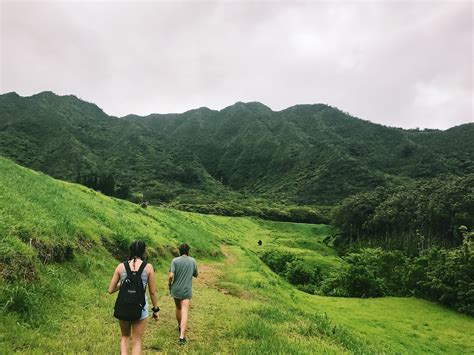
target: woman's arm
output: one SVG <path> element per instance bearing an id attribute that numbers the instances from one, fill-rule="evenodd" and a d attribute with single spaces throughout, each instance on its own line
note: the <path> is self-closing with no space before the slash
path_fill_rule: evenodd
<path id="1" fill-rule="evenodd" d="M 111 294 L 119 290 L 120 286 L 119 280 L 120 280 L 121 263 L 116 268 L 108 288 L 108 293 Z"/>
<path id="2" fill-rule="evenodd" d="M 171 286 L 173 282 L 174 278 L 174 273 L 170 271 L 168 277 L 168 286 L 169 290 L 171 290 Z"/>
<path id="3" fill-rule="evenodd" d="M 153 266 L 150 264 L 147 265 L 148 271 L 148 288 L 153 307 L 155 310 L 158 306 L 157 303 L 156 284 L 155 286 L 154 271 Z M 155 315 L 158 316 L 158 312 L 153 312 L 155 318 Z"/>

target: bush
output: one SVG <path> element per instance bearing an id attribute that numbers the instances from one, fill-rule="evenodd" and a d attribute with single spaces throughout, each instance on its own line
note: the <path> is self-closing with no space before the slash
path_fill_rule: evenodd
<path id="1" fill-rule="evenodd" d="M 366 248 L 354 253 L 348 254 L 345 259 L 347 263 L 347 267 L 340 270 L 325 280 L 321 286 L 320 292 L 331 295 L 338 296 L 367 297 L 377 297 L 389 295 L 396 295 L 400 296 L 406 294 L 405 279 L 407 263 L 407 257 L 402 253 L 398 251 L 390 251 L 386 252 L 379 248 L 374 249 Z"/>
<path id="2" fill-rule="evenodd" d="M 285 275 L 289 282 L 295 285 L 318 285 L 320 282 L 322 277 L 321 270 L 318 266 L 309 264 L 308 262 L 300 258 L 296 258 L 287 264 L 285 272 Z M 310 288 L 307 290 L 311 289 L 311 294 L 315 290 Z"/>
<path id="3" fill-rule="evenodd" d="M 470 250 L 466 250 L 462 247 L 450 250 L 434 248 L 429 250 L 427 254 L 416 259 L 413 267 L 416 271 L 421 266 L 425 266 L 425 272 L 419 274 L 420 278 L 417 284 L 417 293 L 423 297 L 428 298 L 467 314 L 474 315 L 474 253 Z"/>
<path id="4" fill-rule="evenodd" d="M 290 283 L 296 285 L 301 290 L 308 293 L 314 294 L 322 279 L 322 273 L 320 267 L 311 263 L 289 252 L 274 250 L 267 251 L 261 256 L 261 260 L 267 264 L 273 271 L 280 275 L 285 277 Z"/>
<path id="5" fill-rule="evenodd" d="M 295 258 L 295 256 L 288 252 L 279 251 L 275 250 L 270 250 L 272 251 L 267 251 L 260 256 L 261 260 L 271 268 L 275 273 L 280 274 L 284 274 L 286 270 L 287 264 L 292 262 Z"/>
<path id="6" fill-rule="evenodd" d="M 425 254 L 411 258 L 399 251 L 384 251 L 379 248 L 374 249 L 368 248 L 349 254 L 345 257 L 346 265 L 323 280 L 319 288 L 318 293 L 331 296 L 354 297 L 407 296 L 414 295 L 436 301 L 464 313 L 474 315 L 474 254 L 470 247 L 462 247 L 451 249 L 431 248 Z"/>

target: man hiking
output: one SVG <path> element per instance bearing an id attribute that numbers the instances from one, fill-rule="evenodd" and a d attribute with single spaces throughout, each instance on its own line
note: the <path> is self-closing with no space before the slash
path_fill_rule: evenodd
<path id="1" fill-rule="evenodd" d="M 188 342 L 185 337 L 190 301 L 192 297 L 192 278 L 198 276 L 197 265 L 195 259 L 189 256 L 189 244 L 182 244 L 179 248 L 180 256 L 173 259 L 169 270 L 168 287 L 169 285 L 170 293 L 174 299 L 176 307 L 176 317 L 178 324 L 178 329 L 180 333 L 179 342 L 180 345 L 184 345 Z"/>

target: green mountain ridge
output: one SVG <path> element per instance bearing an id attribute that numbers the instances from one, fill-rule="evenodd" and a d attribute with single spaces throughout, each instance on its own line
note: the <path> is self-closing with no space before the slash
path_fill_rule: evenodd
<path id="1" fill-rule="evenodd" d="M 280 111 L 274 111 L 259 102 L 238 102 L 219 111 L 203 107 L 177 114 L 128 115 L 120 118 L 108 115 L 96 105 L 81 100 L 73 95 L 59 96 L 51 92 L 43 92 L 29 97 L 22 97 L 14 93 L 0 95 L 0 154 L 26 166 L 69 181 L 78 181 L 79 176 L 94 172 L 112 174 L 119 185 L 129 186 L 132 192 L 143 193 L 156 202 L 177 201 L 194 203 L 197 195 L 201 201 L 222 201 L 252 197 L 280 203 L 303 205 L 332 205 L 355 193 L 368 191 L 380 186 L 391 186 L 410 179 L 430 178 L 444 174 L 462 175 L 474 171 L 474 123 L 469 123 L 442 131 L 437 130 L 421 131 L 387 127 L 353 117 L 333 107 L 324 104 L 296 105 Z"/>

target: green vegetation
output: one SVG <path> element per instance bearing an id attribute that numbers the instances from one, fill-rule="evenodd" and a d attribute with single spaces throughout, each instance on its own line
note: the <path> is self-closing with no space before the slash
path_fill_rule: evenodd
<path id="1" fill-rule="evenodd" d="M 460 311 L 474 316 L 474 252 L 468 244 L 464 247 L 449 249 L 432 248 L 418 257 L 410 257 L 399 251 L 385 251 L 379 248 L 375 249 L 367 248 L 348 254 L 344 259 L 347 264 L 324 279 L 318 292 L 322 294 L 335 296 L 358 297 L 405 296 L 416 296 L 434 300 Z"/>
<path id="2" fill-rule="evenodd" d="M 430 178 L 449 173 L 460 176 L 474 172 L 474 124 L 467 124 L 444 131 L 410 131 L 382 126 L 358 119 L 327 105 L 299 105 L 277 112 L 259 103 L 238 103 L 219 111 L 202 108 L 179 114 L 155 114 L 145 117 L 131 115 L 121 118 L 109 116 L 96 106 L 72 96 L 57 96 L 49 91 L 28 97 L 21 97 L 14 93 L 0 95 L 0 154 L 10 158 L 20 164 L 60 179 L 82 183 L 108 194 L 137 201 L 144 198 L 156 206 L 164 204 L 193 211 L 229 215 L 249 215 L 276 220 L 321 223 L 327 217 L 320 206 L 329 206 L 357 193 L 371 191 L 379 186 L 390 188 L 415 179 Z M 298 211 L 294 206 L 306 206 Z"/>
<path id="3" fill-rule="evenodd" d="M 326 275 L 346 265 L 324 241 L 331 232 L 329 226 L 267 221 L 253 218 L 206 215 L 153 207 L 145 209 L 128 202 L 108 197 L 82 186 L 55 180 L 0 158 L 0 302 L 2 309 L 0 320 L 0 353 L 84 352 L 105 353 L 118 349 L 119 329 L 111 315 L 115 297 L 105 293 L 115 265 L 124 257 L 129 243 L 138 237 L 147 241 L 149 261 L 155 265 L 160 305 L 163 309 L 159 323 L 150 322 L 145 336 L 144 351 L 179 352 L 173 304 L 166 292 L 166 271 L 177 245 L 184 241 L 189 242 L 200 267 L 200 277 L 196 280 L 191 312 L 188 352 L 267 353 L 470 353 L 474 347 L 472 336 L 474 325 L 473 319 L 425 300 L 391 297 L 368 299 L 314 296 L 300 291 L 270 270 L 259 258 L 270 251 L 287 252 L 299 259 L 311 262 Z"/>
<path id="4" fill-rule="evenodd" d="M 474 251 L 471 246 L 474 224 L 474 174 L 467 174 L 462 177 L 448 175 L 428 180 L 406 183 L 398 187 L 389 189 L 380 187 L 373 191 L 359 194 L 347 198 L 334 208 L 332 215 L 332 225 L 336 228 L 332 238 L 334 245 L 341 254 L 345 254 L 346 267 L 334 272 L 324 280 L 318 292 L 329 295 L 360 297 L 399 296 L 408 296 L 413 295 L 437 301 L 459 311 L 474 315 Z"/>
<path id="5" fill-rule="evenodd" d="M 469 230 L 474 230 L 474 174 L 468 174 L 462 177 L 448 175 L 433 179 L 415 182 L 406 183 L 396 188 L 388 189 L 380 187 L 373 191 L 352 196 L 344 200 L 334 209 L 332 217 L 332 225 L 338 229 L 339 234 L 335 241 L 335 245 L 340 249 L 365 246 L 380 246 L 385 248 L 400 249 L 416 254 L 432 246 L 440 246 L 449 247 L 462 245 L 463 236 L 458 227 L 465 226 Z"/>

